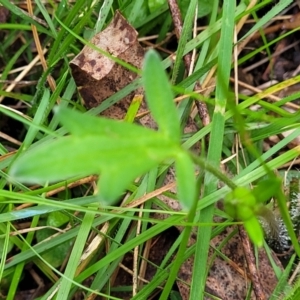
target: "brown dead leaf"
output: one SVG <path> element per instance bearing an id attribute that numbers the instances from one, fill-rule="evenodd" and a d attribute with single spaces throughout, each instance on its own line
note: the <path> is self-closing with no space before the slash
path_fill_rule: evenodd
<path id="1" fill-rule="evenodd" d="M 86 46 L 82 50 L 70 63 L 73 76 L 79 91 L 87 108 L 92 108 L 98 106 L 104 100 L 123 88 L 137 78 L 137 74 L 125 68 L 109 58 L 101 54 L 97 51 Z M 107 28 L 93 37 L 90 42 L 102 50 L 107 52 L 111 55 L 120 59 L 132 65 L 137 68 L 141 68 L 144 55 L 144 51 L 137 39 L 137 32 L 117 10 L 114 17 Z M 133 97 L 134 93 L 131 93 L 120 101 L 103 112 L 103 115 L 115 119 L 123 119 Z M 140 113 L 146 110 L 145 103 L 142 103 Z M 136 93 L 142 94 L 141 90 Z"/>

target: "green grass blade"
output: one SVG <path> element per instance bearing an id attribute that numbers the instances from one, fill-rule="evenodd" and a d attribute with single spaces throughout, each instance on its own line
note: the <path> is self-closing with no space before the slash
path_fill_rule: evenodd
<path id="1" fill-rule="evenodd" d="M 23 150 L 26 150 L 32 143 L 36 137 L 37 133 L 38 133 L 38 129 L 36 126 L 42 126 L 47 116 L 46 113 L 48 108 L 50 93 L 49 89 L 45 89 L 39 106 L 36 112 L 34 117 L 33 122 L 35 126 L 30 126 L 30 127 L 23 142 Z"/>
<path id="2" fill-rule="evenodd" d="M 224 2 L 223 9 L 221 36 L 219 47 L 218 60 L 216 99 L 215 108 L 212 120 L 212 127 L 208 152 L 207 159 L 212 165 L 218 167 L 220 162 L 223 142 L 223 137 L 225 122 L 224 114 L 227 100 L 232 54 L 232 42 L 228 43 L 228 41 L 232 41 L 233 37 L 235 2 L 233 1 Z M 204 227 L 198 231 L 198 235 L 196 245 L 195 262 L 193 275 L 190 295 L 191 299 L 203 299 L 205 290 L 207 271 L 204 267 L 207 263 L 209 244 L 211 236 L 211 227 Z M 217 179 L 210 174 L 206 174 L 204 182 L 204 196 L 211 194 L 217 189 Z M 213 218 L 214 206 L 212 205 L 201 211 L 200 216 L 200 221 L 206 223 L 211 223 Z"/>
<path id="3" fill-rule="evenodd" d="M 39 0 L 36 0 L 35 2 L 39 8 L 45 19 L 51 31 L 53 37 L 56 38 L 57 36 L 57 31 L 49 14 L 43 3 Z"/>
<path id="4" fill-rule="evenodd" d="M 86 244 L 91 228 L 95 215 L 95 213 L 87 213 L 84 217 L 81 225 L 75 242 L 67 265 L 64 273 L 65 277 L 61 281 L 60 287 L 57 294 L 57 299 L 67 300 L 71 289 L 72 283 L 69 279 L 70 277 L 73 281 L 75 274 L 76 270 L 79 264 L 80 258 Z"/>
<path id="5" fill-rule="evenodd" d="M 184 51 L 185 46 L 191 35 L 193 22 L 197 4 L 198 4 L 198 0 L 191 0 L 187 11 L 179 41 L 176 53 L 176 57 L 173 69 L 171 81 L 173 85 L 174 83 L 175 85 L 178 74 L 180 66 L 183 61 Z"/>
<path id="6" fill-rule="evenodd" d="M 99 12 L 99 16 L 95 25 L 94 32 L 94 34 L 96 34 L 100 32 L 103 28 L 105 22 L 109 13 L 112 8 L 113 0 L 104 0 L 102 4 Z"/>
<path id="7" fill-rule="evenodd" d="M 294 1 L 292 0 L 282 0 L 277 3 L 257 22 L 256 23 L 239 41 L 243 40 L 245 38 L 261 28 L 268 22 L 277 15 Z"/>
<path id="8" fill-rule="evenodd" d="M 32 24 L 36 26 L 38 30 L 41 29 L 44 31 L 45 30 L 44 27 L 35 20 L 27 13 L 16 5 L 11 2 L 12 1 L 6 0 L 1 0 L 1 4 L 13 13 L 15 14 L 26 21 L 30 24 Z"/>

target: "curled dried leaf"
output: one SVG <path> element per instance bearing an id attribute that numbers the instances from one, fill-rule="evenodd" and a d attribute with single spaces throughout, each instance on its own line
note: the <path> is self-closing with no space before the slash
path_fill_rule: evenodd
<path id="1" fill-rule="evenodd" d="M 138 74 L 122 66 L 107 56 L 102 54 L 98 51 L 86 45 L 82 50 L 70 63 L 73 76 L 79 91 L 87 108 L 92 108 L 98 106 L 104 100 L 123 88 L 137 78 Z M 91 41 L 95 46 L 108 54 L 121 60 L 139 69 L 141 68 L 144 55 L 144 51 L 137 39 L 137 32 L 117 10 L 114 17 L 107 28 L 93 37 Z M 108 117 L 118 119 L 123 119 L 133 97 L 133 92 L 119 102 L 105 110 L 103 114 Z M 146 110 L 144 103 L 141 107 Z M 141 91 L 136 92 L 141 94 Z"/>

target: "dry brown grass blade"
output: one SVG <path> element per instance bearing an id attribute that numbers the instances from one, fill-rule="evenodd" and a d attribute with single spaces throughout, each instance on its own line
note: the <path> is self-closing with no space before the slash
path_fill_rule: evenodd
<path id="1" fill-rule="evenodd" d="M 35 25 L 31 24 L 32 31 L 36 47 L 39 57 L 43 67 L 44 71 L 47 71 L 48 69 L 47 63 L 44 54 L 44 52 L 41 45 L 40 39 L 38 34 L 37 29 Z M 52 91 L 54 91 L 56 88 L 56 84 L 54 79 L 51 75 L 47 75 L 47 80 Z M 29 14 L 31 17 L 34 16 L 32 7 L 31 0 L 26 0 L 27 2 L 27 6 Z"/>

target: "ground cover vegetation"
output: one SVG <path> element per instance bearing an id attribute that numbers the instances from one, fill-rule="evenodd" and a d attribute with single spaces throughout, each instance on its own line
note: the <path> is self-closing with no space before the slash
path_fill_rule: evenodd
<path id="1" fill-rule="evenodd" d="M 297 267 L 300 248 L 298 242 L 300 221 L 298 158 L 300 149 L 299 140 L 300 51 L 299 46 L 300 9 L 298 2 L 265 0 L 217 1 L 198 0 L 98 1 L 85 0 L 73 1 L 16 1 L 0 0 L 0 65 L 1 71 L 0 88 L 0 299 L 298 299 L 300 291 Z"/>

